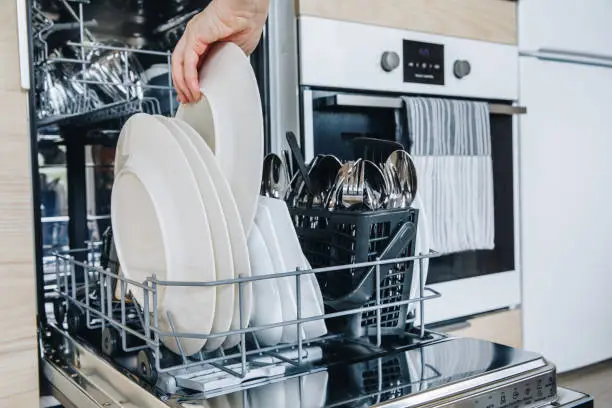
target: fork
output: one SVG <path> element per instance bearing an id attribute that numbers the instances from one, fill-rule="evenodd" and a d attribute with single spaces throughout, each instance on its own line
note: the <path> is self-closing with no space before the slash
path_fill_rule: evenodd
<path id="1" fill-rule="evenodd" d="M 343 186 L 342 195 L 342 202 L 345 208 L 349 208 L 354 206 L 363 204 L 364 184 L 365 186 L 364 177 L 364 167 L 362 159 L 358 159 L 353 166 Z"/>

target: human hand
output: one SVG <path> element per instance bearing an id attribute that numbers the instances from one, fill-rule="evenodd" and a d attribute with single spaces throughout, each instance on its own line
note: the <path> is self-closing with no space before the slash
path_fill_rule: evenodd
<path id="1" fill-rule="evenodd" d="M 199 86 L 198 71 L 209 47 L 216 42 L 221 41 L 233 42 L 240 47 L 248 56 L 254 51 L 260 39 L 267 16 L 269 4 L 269 0 L 213 0 L 205 9 L 190 20 L 183 35 L 177 44 L 172 55 L 172 74 L 174 85 L 177 91 L 179 102 L 186 103 L 196 102 L 201 98 L 201 92 Z"/>

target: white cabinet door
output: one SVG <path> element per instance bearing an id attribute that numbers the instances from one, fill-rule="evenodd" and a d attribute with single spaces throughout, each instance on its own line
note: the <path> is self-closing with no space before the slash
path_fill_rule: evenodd
<path id="1" fill-rule="evenodd" d="M 520 178 L 522 289 L 524 325 L 524 348 L 542 353 L 563 371 L 579 367 L 612 357 L 612 226 L 612 69 L 574 64 L 549 62 L 523 57 L 520 62 L 521 78 L 521 104 L 527 106 L 529 112 L 520 119 Z"/>
<path id="2" fill-rule="evenodd" d="M 522 50 L 536 51 L 541 48 L 552 48 L 605 55 L 612 55 L 612 23 L 612 1 L 608 0 L 522 0 L 518 2 L 519 14 L 519 45 Z"/>

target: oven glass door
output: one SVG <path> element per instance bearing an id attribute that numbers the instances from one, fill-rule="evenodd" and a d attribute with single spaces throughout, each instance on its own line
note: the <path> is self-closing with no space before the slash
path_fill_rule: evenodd
<path id="1" fill-rule="evenodd" d="M 490 308 L 495 308 L 496 289 L 501 293 L 513 293 L 508 298 L 510 303 L 518 303 L 518 278 L 516 273 L 515 226 L 515 204 L 514 189 L 515 183 L 514 160 L 514 116 L 505 114 L 490 114 L 493 175 L 494 219 L 495 236 L 493 249 L 458 252 L 430 260 L 427 285 L 450 283 L 452 291 L 464 282 L 471 282 L 472 288 L 464 291 L 466 297 L 478 296 L 478 286 L 491 297 Z M 323 106 L 319 101 L 333 93 L 323 90 L 303 89 L 302 97 L 309 99 L 312 107 L 311 120 L 305 123 L 303 133 L 305 139 L 312 138 L 304 141 L 305 150 L 311 158 L 318 154 L 333 154 L 343 160 L 352 160 L 356 158 L 351 142 L 354 137 L 368 137 L 396 141 L 410 149 L 411 141 L 404 135 L 408 132 L 397 129 L 406 126 L 401 122 L 405 110 L 378 106 Z M 486 311 L 487 306 L 483 306 L 464 310 Z M 453 314 L 446 310 L 440 314 L 449 317 Z M 457 295 L 449 296 L 455 299 L 461 298 L 459 290 Z M 495 290 L 490 290 L 487 282 L 496 287 Z M 309 115 L 304 115 L 305 122 Z"/>

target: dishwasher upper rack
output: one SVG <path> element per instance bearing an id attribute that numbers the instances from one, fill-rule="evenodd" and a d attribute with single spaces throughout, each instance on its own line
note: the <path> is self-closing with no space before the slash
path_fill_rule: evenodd
<path id="1" fill-rule="evenodd" d="M 91 126 L 111 119 L 124 119 L 133 114 L 141 112 L 152 114 L 174 114 L 176 107 L 171 71 L 171 50 L 159 51 L 100 43 L 88 27 L 97 25 L 96 21 L 85 21 L 83 2 L 78 2 L 75 7 L 66 0 L 60 0 L 61 4 L 73 22 L 57 23 L 47 18 L 38 6 L 33 7 L 32 25 L 37 44 L 42 50 L 38 54 L 42 55 L 36 62 L 37 69 L 46 64 L 60 64 L 65 67 L 70 67 L 72 84 L 64 84 L 64 88 L 72 88 L 71 92 L 76 93 L 67 105 L 68 111 L 50 115 L 39 119 L 37 125 L 43 128 L 54 126 L 65 127 Z M 65 45 L 75 50 L 75 58 L 65 58 L 61 56 L 49 56 L 46 36 L 52 31 L 62 29 L 78 30 L 78 42 L 67 41 Z M 130 77 L 131 69 L 142 70 L 130 66 L 131 63 L 140 65 L 137 56 L 142 56 L 151 60 L 160 59 L 167 68 L 167 81 L 163 84 L 147 84 L 144 72 L 139 72 L 136 80 Z M 87 58 L 87 54 L 98 55 L 106 53 L 116 53 L 120 60 L 121 74 L 114 76 L 109 74 L 109 66 L 103 67 L 94 75 L 85 75 L 93 62 Z M 113 91 L 126 90 L 124 97 L 115 97 L 103 104 L 93 88 Z M 166 113 L 160 106 L 167 96 Z M 158 93 L 154 96 L 144 94 L 146 90 Z M 49 98 L 52 96 L 39 94 L 38 98 Z M 121 95 L 121 92 L 111 92 L 115 95 Z M 109 77 L 115 80 L 108 81 Z"/>
<path id="2" fill-rule="evenodd" d="M 391 263 L 414 261 L 422 263 L 424 259 L 443 256 L 437 253 L 309 270 L 299 270 L 281 273 L 208 282 L 188 282 L 164 281 L 152 276 L 142 282 L 137 282 L 103 268 L 89 261 L 83 262 L 74 259 L 95 250 L 92 244 L 89 249 L 73 250 L 56 253 L 54 313 L 58 316 L 57 327 L 98 346 L 101 353 L 111 357 L 117 352 L 121 354 L 137 354 L 136 375 L 166 393 L 174 393 L 181 387 L 199 391 L 211 396 L 244 386 L 247 381 L 250 387 L 273 381 L 289 372 L 293 374 L 312 370 L 312 364 L 323 357 L 321 346 L 331 341 L 365 342 L 361 339 L 346 338 L 344 334 L 331 334 L 315 339 L 306 340 L 299 336 L 297 342 L 272 346 L 261 346 L 251 333 L 275 327 L 294 326 L 300 334 L 303 325 L 312 321 L 373 311 L 377 317 L 376 334 L 367 345 L 378 350 L 384 350 L 381 322 L 382 309 L 389 307 L 420 303 L 420 321 L 424 321 L 424 302 L 442 296 L 439 292 L 425 286 L 421 273 L 419 297 L 388 303 L 381 303 L 381 286 L 377 285 L 376 300 L 372 306 L 358 308 L 302 318 L 302 275 L 324 273 L 359 267 L 375 267 L 375 273 L 379 277 L 381 266 Z M 172 331 L 166 332 L 159 327 L 157 295 L 160 287 L 180 286 L 189 287 L 216 287 L 222 285 L 238 285 L 241 325 L 241 329 L 215 333 L 179 333 L 174 330 L 172 316 L 167 316 Z M 243 318 L 245 285 L 258 280 L 295 278 L 297 319 L 263 326 L 250 326 Z M 233 350 L 217 350 L 211 353 L 199 353 L 193 356 L 186 356 L 179 344 L 180 356 L 170 352 L 161 342 L 162 337 L 205 339 L 239 334 L 241 343 Z M 405 334 L 413 341 L 419 342 L 428 340 L 423 324 L 418 328 Z M 143 290 L 142 308 L 127 295 L 127 285 L 133 290 Z M 113 281 L 117 282 L 118 297 L 114 297 Z M 90 261 L 96 257 L 86 256 Z"/>
<path id="3" fill-rule="evenodd" d="M 38 126 L 43 127 L 54 125 L 61 127 L 70 126 L 90 126 L 107 120 L 118 119 L 123 119 L 135 113 L 161 114 L 166 113 L 172 115 L 178 106 L 176 101 L 171 72 L 171 51 L 166 52 L 105 45 L 86 41 L 81 42 L 68 42 L 67 45 L 83 51 L 81 59 L 60 58 L 49 58 L 47 62 L 67 65 L 72 64 L 81 68 L 72 76 L 72 81 L 84 89 L 85 94 L 77 96 L 76 100 L 70 104 L 74 111 L 66 114 L 49 116 L 38 120 Z M 92 52 L 114 52 L 120 54 L 122 65 L 123 77 L 121 82 L 93 79 L 87 78 L 86 72 L 92 62 L 84 58 L 85 50 Z M 140 55 L 161 60 L 163 64 L 167 66 L 167 84 L 152 84 L 144 81 L 133 82 L 129 78 L 131 56 Z M 124 98 L 118 98 L 110 103 L 102 104 L 93 103 L 90 94 L 94 88 L 101 86 L 109 88 L 138 88 L 137 96 L 133 98 L 133 92 L 127 92 Z M 148 97 L 146 91 L 150 91 Z"/>

